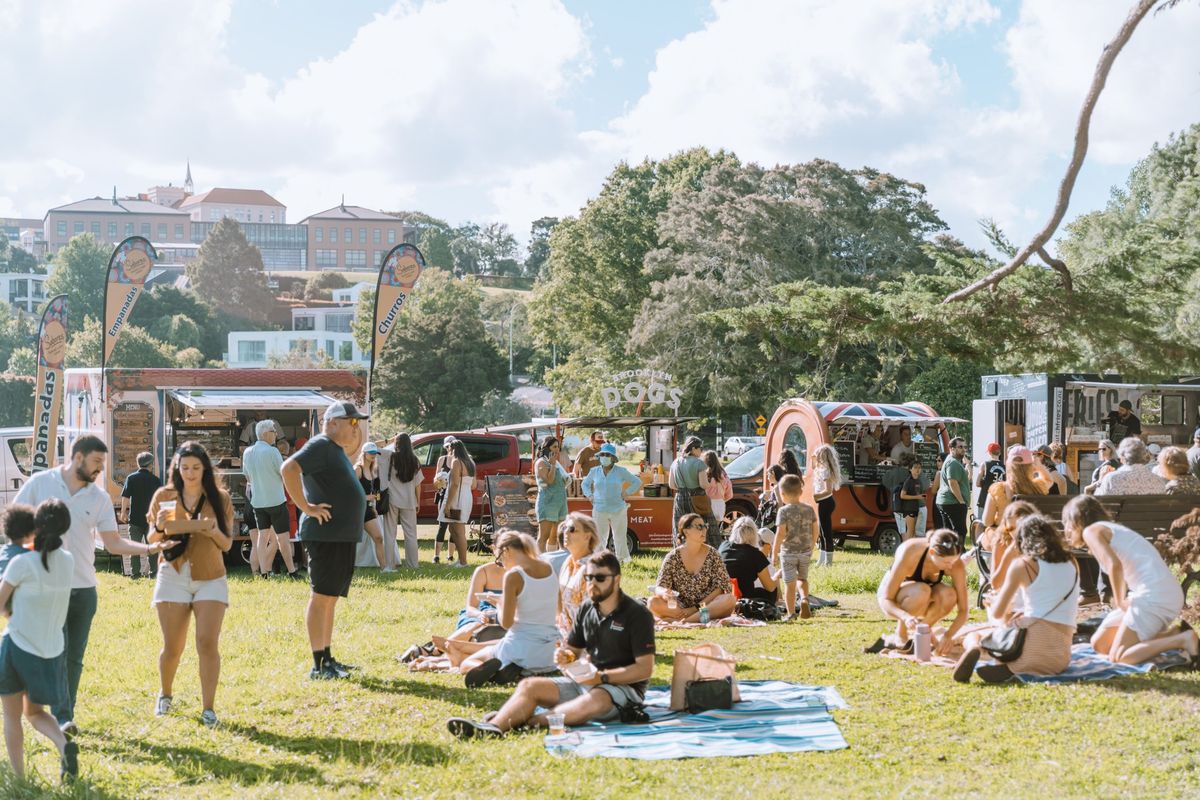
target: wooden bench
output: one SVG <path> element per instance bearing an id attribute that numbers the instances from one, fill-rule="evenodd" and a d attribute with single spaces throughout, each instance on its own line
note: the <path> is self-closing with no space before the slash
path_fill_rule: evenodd
<path id="1" fill-rule="evenodd" d="M 1170 533 L 1174 522 L 1200 506 L 1200 496 L 1178 495 L 1108 495 L 1095 498 L 1103 505 L 1115 522 L 1134 530 L 1152 543 L 1161 535 Z M 1015 499 L 1031 503 L 1043 514 L 1051 519 L 1058 530 L 1063 531 L 1062 510 L 1073 497 L 1056 495 L 1019 495 Z M 1200 573 L 1192 565 L 1185 569 L 1182 584 L 1185 595 L 1195 586 L 1200 586 Z"/>

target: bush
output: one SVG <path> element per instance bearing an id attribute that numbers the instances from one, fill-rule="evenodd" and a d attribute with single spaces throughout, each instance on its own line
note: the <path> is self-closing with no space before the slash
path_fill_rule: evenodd
<path id="1" fill-rule="evenodd" d="M 1 373 L 0 378 L 0 426 L 31 426 L 33 418 L 34 388 L 34 377 Z"/>

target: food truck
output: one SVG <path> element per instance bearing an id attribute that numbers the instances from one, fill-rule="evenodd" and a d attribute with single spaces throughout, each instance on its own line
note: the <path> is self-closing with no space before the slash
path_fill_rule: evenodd
<path id="1" fill-rule="evenodd" d="M 1005 448 L 1018 443 L 1033 448 L 1054 442 L 1062 443 L 1066 449 L 1064 459 L 1074 476 L 1083 476 L 1077 482 L 1085 484 L 1099 462 L 1098 443 L 1111 434 L 1109 419 L 1121 401 L 1128 400 L 1142 425 L 1142 438 L 1147 444 L 1191 446 L 1193 432 L 1200 420 L 1200 379 L 1180 378 L 1158 383 L 1124 382 L 1119 375 L 1037 373 L 1013 375 L 989 375 L 981 377 L 981 397 L 973 402 L 972 415 L 973 452 L 982 453 L 989 442 L 999 442 Z"/>
<path id="2" fill-rule="evenodd" d="M 911 430 L 916 453 L 927 473 L 936 472 L 939 454 L 946 452 L 950 436 L 946 426 L 966 422 L 959 418 L 939 416 L 929 405 L 913 402 L 901 404 L 861 403 L 793 399 L 784 402 L 774 413 L 767 428 L 765 464 L 775 464 L 784 450 L 792 450 L 806 475 L 814 450 L 827 443 L 837 450 L 844 483 L 835 493 L 836 506 L 833 517 L 835 535 L 839 542 L 849 538 L 869 541 L 872 548 L 888 554 L 892 554 L 902 541 L 893 516 L 891 495 L 882 484 L 883 475 L 895 465 L 890 458 L 871 454 L 864 437 L 875 436 L 881 441 L 874 453 L 887 456 L 900 440 L 900 430 L 906 427 Z M 813 505 L 813 481 L 805 480 L 804 501 Z M 930 519 L 934 519 L 932 495 L 928 498 Z M 763 491 L 767 491 L 767 480 L 764 472 Z"/>
<path id="3" fill-rule="evenodd" d="M 333 401 L 364 403 L 365 380 L 353 371 L 330 369 L 105 369 L 66 369 L 63 410 L 67 453 L 75 437 L 84 432 L 100 436 L 109 448 L 104 485 L 117 504 L 125 477 L 136 468 L 136 455 L 146 450 L 156 456 L 153 470 L 163 478 L 177 445 L 192 439 L 204 444 L 233 499 L 239 518 L 245 502 L 245 477 L 241 470 L 241 450 L 254 441 L 253 428 L 258 419 L 276 419 L 291 444 L 302 443 L 319 430 L 321 414 Z"/>
<path id="4" fill-rule="evenodd" d="M 568 418 L 540 418 L 528 423 L 487 427 L 470 432 L 478 434 L 512 434 L 529 443 L 532 459 L 521 458 L 522 469 L 527 469 L 526 482 L 533 485 L 532 465 L 537 456 L 533 451 L 541 437 L 554 434 L 560 441 L 576 432 L 588 433 L 593 430 L 611 431 L 616 429 L 643 428 L 646 447 L 640 461 L 643 490 L 629 502 L 627 539 L 632 554 L 641 547 L 666 548 L 672 547 L 673 498 L 667 484 L 667 472 L 681 441 L 680 427 L 699 419 L 695 417 L 588 416 Z M 577 479 L 569 489 L 568 510 L 590 513 L 591 503 L 580 491 Z M 564 457 L 564 466 L 570 468 Z"/>

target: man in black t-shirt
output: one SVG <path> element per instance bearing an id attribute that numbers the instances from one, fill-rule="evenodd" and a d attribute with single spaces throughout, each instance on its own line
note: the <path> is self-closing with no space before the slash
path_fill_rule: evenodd
<path id="1" fill-rule="evenodd" d="M 594 669 L 579 678 L 527 678 L 520 683 L 511 698 L 486 722 L 453 717 L 447 722 L 450 732 L 460 738 L 499 736 L 524 725 L 547 727 L 546 715 L 533 715 L 539 706 L 564 715 L 566 726 L 577 726 L 593 721 L 611 721 L 620 718 L 622 710 L 640 706 L 653 670 L 655 649 L 654 619 L 648 608 L 620 591 L 621 563 L 612 551 L 601 551 L 586 560 L 584 576 L 590 598 L 581 607 L 565 645 L 556 652 L 556 660 L 560 667 L 577 660 L 585 651 Z"/>
<path id="2" fill-rule="evenodd" d="M 145 542 L 149 527 L 147 517 L 150 502 L 153 495 L 162 485 L 161 481 L 151 470 L 155 459 L 150 452 L 141 452 L 137 457 L 138 470 L 129 474 L 126 478 L 122 489 L 119 520 L 128 524 L 129 539 L 139 542 Z M 140 559 L 140 574 L 144 577 L 153 577 L 156 558 L 143 555 Z M 136 578 L 138 574 L 133 571 L 132 556 L 122 556 L 126 576 Z"/>
<path id="3" fill-rule="evenodd" d="M 976 520 L 982 519 L 984 508 L 990 487 L 995 483 L 1002 482 L 1006 479 L 1006 468 L 1004 463 L 1001 459 L 1002 449 L 999 443 L 992 442 L 987 446 L 987 459 L 980 467 L 975 478 L 975 485 L 979 490 L 977 500 L 977 509 Z"/>
<path id="4" fill-rule="evenodd" d="M 363 437 L 359 422 L 368 418 L 351 403 L 335 403 L 325 410 L 323 433 L 313 437 L 299 450 L 284 462 L 281 473 L 286 491 L 302 514 L 299 535 L 308 555 L 311 592 L 306 618 L 314 665 L 310 675 L 312 679 L 346 678 L 351 667 L 338 661 L 329 652 L 338 597 L 347 597 L 354 572 L 356 549 L 363 531 L 366 512 L 366 496 L 347 454 L 357 452 Z"/>
<path id="5" fill-rule="evenodd" d="M 1107 419 L 1107 423 L 1109 430 L 1109 437 L 1115 445 L 1119 445 L 1123 439 L 1129 436 L 1141 436 L 1142 430 L 1140 419 L 1132 413 L 1132 403 L 1128 400 L 1122 400 L 1115 411 L 1110 412 Z"/>

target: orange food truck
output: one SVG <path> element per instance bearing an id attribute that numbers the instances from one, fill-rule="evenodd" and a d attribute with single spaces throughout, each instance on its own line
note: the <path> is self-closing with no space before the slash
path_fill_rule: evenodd
<path id="1" fill-rule="evenodd" d="M 827 443 L 837 450 L 844 484 L 835 494 L 836 506 L 833 518 L 836 538 L 839 544 L 848 538 L 868 541 L 873 549 L 892 555 L 901 542 L 893 514 L 890 494 L 882 485 L 883 475 L 895 465 L 890 456 L 891 450 L 900 440 L 900 429 L 906 427 L 912 430 L 916 452 L 925 470 L 932 474 L 936 470 L 939 453 L 945 452 L 950 441 L 946 425 L 966 422 L 959 418 L 939 416 L 931 407 L 921 403 L 887 404 L 795 399 L 784 402 L 774 413 L 767 429 L 765 460 L 766 465 L 775 464 L 784 449 L 795 454 L 802 469 L 806 471 L 814 450 Z M 805 481 L 804 501 L 813 504 L 812 481 Z M 934 520 L 933 499 L 929 496 L 929 520 Z M 873 448 L 867 436 L 879 441 Z M 767 490 L 765 469 L 762 490 Z"/>
<path id="2" fill-rule="evenodd" d="M 523 440 L 528 436 L 532 453 L 538 439 L 552 434 L 562 442 L 569 431 L 579 431 L 585 437 L 593 430 L 613 431 L 617 429 L 644 428 L 646 448 L 640 457 L 643 488 L 641 493 L 629 502 L 627 535 L 630 553 L 636 552 L 641 547 L 670 548 L 672 543 L 673 498 L 667 484 L 666 474 L 680 443 L 679 427 L 699 419 L 695 417 L 641 417 L 590 416 L 586 417 L 537 419 L 531 422 L 482 428 L 471 432 L 492 434 L 503 433 L 514 434 Z M 568 510 L 591 513 L 591 502 L 579 492 L 578 482 L 574 481 L 568 496 Z M 528 483 L 533 484 L 532 459 L 521 458 L 522 469 L 529 467 Z"/>

